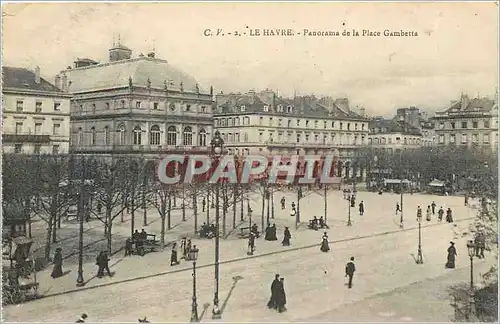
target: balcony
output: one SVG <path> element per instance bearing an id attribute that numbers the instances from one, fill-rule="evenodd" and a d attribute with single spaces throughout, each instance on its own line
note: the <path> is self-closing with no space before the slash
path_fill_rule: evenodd
<path id="1" fill-rule="evenodd" d="M 168 153 L 183 154 L 208 154 L 211 148 L 207 146 L 203 147 L 197 146 L 181 146 L 159 145 L 90 145 L 86 146 L 76 146 L 71 148 L 71 153 L 105 153 L 112 154 L 110 153 L 129 154 L 164 154 Z"/>
<path id="2" fill-rule="evenodd" d="M 4 134 L 2 135 L 2 139 L 4 143 L 50 143 L 51 139 L 50 138 L 51 136 L 46 134 L 42 134 L 22 133 L 19 133 L 15 134 Z"/>

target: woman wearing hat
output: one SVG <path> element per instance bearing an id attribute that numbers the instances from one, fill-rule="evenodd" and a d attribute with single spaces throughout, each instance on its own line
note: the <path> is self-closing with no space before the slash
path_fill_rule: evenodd
<path id="1" fill-rule="evenodd" d="M 455 256 L 457 255 L 456 250 L 454 246 L 454 242 L 450 242 L 451 245 L 450 246 L 447 251 L 448 251 L 447 262 L 445 266 L 446 268 L 450 269 L 454 269 L 455 267 Z"/>
<path id="2" fill-rule="evenodd" d="M 55 279 L 56 278 L 63 276 L 62 264 L 63 260 L 62 254 L 62 250 L 61 248 L 57 248 L 55 253 L 53 263 L 54 265 L 51 277 Z"/>

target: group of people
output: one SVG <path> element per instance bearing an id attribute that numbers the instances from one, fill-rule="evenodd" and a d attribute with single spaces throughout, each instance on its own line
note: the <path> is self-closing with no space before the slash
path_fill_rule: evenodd
<path id="1" fill-rule="evenodd" d="M 143 229 L 139 233 L 136 229 L 131 238 L 128 238 L 125 243 L 125 256 L 131 256 L 133 253 L 133 246 L 135 243 L 136 249 L 141 247 L 147 240 L 147 236 L 148 236 L 147 232 Z"/>
<path id="2" fill-rule="evenodd" d="M 110 260 L 107 251 L 101 251 L 97 257 L 96 260 L 96 264 L 98 267 L 97 278 L 101 278 L 104 277 L 104 271 L 106 271 L 108 276 L 111 277 L 113 276 L 109 268 L 109 262 Z"/>
<path id="3" fill-rule="evenodd" d="M 271 285 L 271 295 L 270 299 L 267 304 L 268 308 L 276 310 L 281 313 L 286 311 L 286 295 L 284 287 L 284 278 L 277 274 L 276 274 L 274 279 Z"/>
<path id="4" fill-rule="evenodd" d="M 326 227 L 327 228 L 328 228 L 322 216 L 318 219 L 315 215 L 312 220 L 309 221 L 309 228 L 314 229 L 312 230 L 317 230 L 320 228 L 322 229 Z"/>
<path id="5" fill-rule="evenodd" d="M 182 254 L 181 259 L 183 259 L 187 261 L 190 261 L 190 256 L 189 252 L 192 248 L 196 250 L 196 245 L 192 245 L 192 243 L 191 239 L 187 239 L 186 237 L 181 238 L 181 242 L 180 246 Z M 175 241 L 172 246 L 171 253 L 171 264 L 169 265 L 174 266 L 180 264 L 180 262 L 178 258 L 178 251 L 177 244 Z"/>
<path id="6" fill-rule="evenodd" d="M 205 238 L 211 239 L 211 238 L 215 237 L 216 233 L 216 228 L 214 224 L 206 225 L 208 224 L 204 223 L 203 224 L 201 227 L 199 232 L 200 236 L 200 237 Z"/>
<path id="7" fill-rule="evenodd" d="M 267 227 L 265 230 L 265 240 L 268 241 L 274 241 L 278 240 L 277 237 L 277 231 L 276 226 L 275 224 L 271 225 L 269 223 Z"/>
<path id="8" fill-rule="evenodd" d="M 252 256 L 255 249 L 255 239 L 259 237 L 258 227 L 255 223 L 251 226 L 250 230 L 248 242 L 248 250 L 247 254 Z M 269 224 L 265 231 L 265 240 L 270 241 L 278 241 L 277 234 L 277 229 L 275 224 L 271 225 Z M 283 239 L 281 243 L 284 246 L 290 246 L 291 233 L 290 232 L 289 227 L 285 227 L 283 234 Z"/>
<path id="9" fill-rule="evenodd" d="M 432 215 L 436 215 L 436 205 L 434 201 L 433 200 L 432 204 L 427 206 L 426 213 L 426 221 L 431 221 Z M 447 208 L 445 221 L 452 224 L 453 220 L 452 212 L 451 208 Z M 441 206 L 437 213 L 439 214 L 437 218 L 440 223 L 443 219 L 443 217 L 445 212 L 442 206 Z M 422 214 L 422 210 L 420 206 L 418 206 L 417 211 L 417 221 L 421 220 L 423 216 Z M 396 214 L 401 211 L 401 207 L 400 209 L 399 203 L 397 203 L 396 208 Z"/>

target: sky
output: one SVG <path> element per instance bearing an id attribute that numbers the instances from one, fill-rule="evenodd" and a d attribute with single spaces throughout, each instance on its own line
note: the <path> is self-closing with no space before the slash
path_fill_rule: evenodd
<path id="1" fill-rule="evenodd" d="M 349 98 L 351 108 L 362 105 L 370 115 L 392 115 L 397 108 L 413 106 L 432 111 L 446 109 L 451 100 L 458 100 L 462 92 L 475 96 L 494 96 L 498 82 L 498 6 L 491 3 L 82 3 L 2 4 L 2 49 L 3 65 L 31 68 L 40 65 L 42 76 L 52 82 L 55 75 L 79 57 L 87 57 L 103 62 L 108 61 L 108 50 L 119 33 L 121 43 L 132 49 L 134 57 L 155 49 L 156 57 L 165 59 L 171 64 L 196 78 L 205 90 L 212 84 L 216 92 L 245 92 L 249 90 L 273 89 L 286 96 L 310 94 Z M 330 37 L 303 37 L 303 29 L 338 31 L 366 30 L 377 31 L 413 31 L 419 34 L 415 37 L 372 37 L 368 36 Z M 276 29 L 294 29 L 295 36 L 266 37 L 248 36 L 249 29 Z M 204 36 L 205 29 L 210 29 L 215 33 L 220 28 L 225 36 Z M 234 30 L 247 35 L 231 36 L 225 34 Z"/>

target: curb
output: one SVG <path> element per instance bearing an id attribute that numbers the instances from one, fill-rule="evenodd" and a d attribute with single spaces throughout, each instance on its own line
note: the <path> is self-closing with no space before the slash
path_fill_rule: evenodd
<path id="1" fill-rule="evenodd" d="M 73 289 L 65 291 L 40 296 L 36 300 L 79 292 L 104 287 L 151 278 L 187 271 L 192 271 L 191 267 L 168 271 L 125 279 L 118 281 L 100 284 L 89 287 L 85 287 L 77 289 Z M 308 249 L 318 247 L 320 244 L 314 244 L 291 248 L 284 250 L 264 253 L 262 254 L 250 256 L 246 256 L 218 262 L 220 264 L 227 264 L 242 261 L 244 260 L 258 258 L 278 254 Z M 418 227 L 410 227 L 410 228 L 388 231 L 380 233 L 329 241 L 330 244 L 339 243 L 383 236 L 393 234 L 410 231 L 418 229 Z M 448 223 L 434 223 L 436 224 L 423 225 L 420 227 L 432 227 L 446 224 Z M 214 265 L 214 263 L 211 263 L 197 266 L 197 269 L 206 268 Z M 453 222 L 455 223 L 467 221 L 476 218 L 474 217 L 470 217 Z"/>

